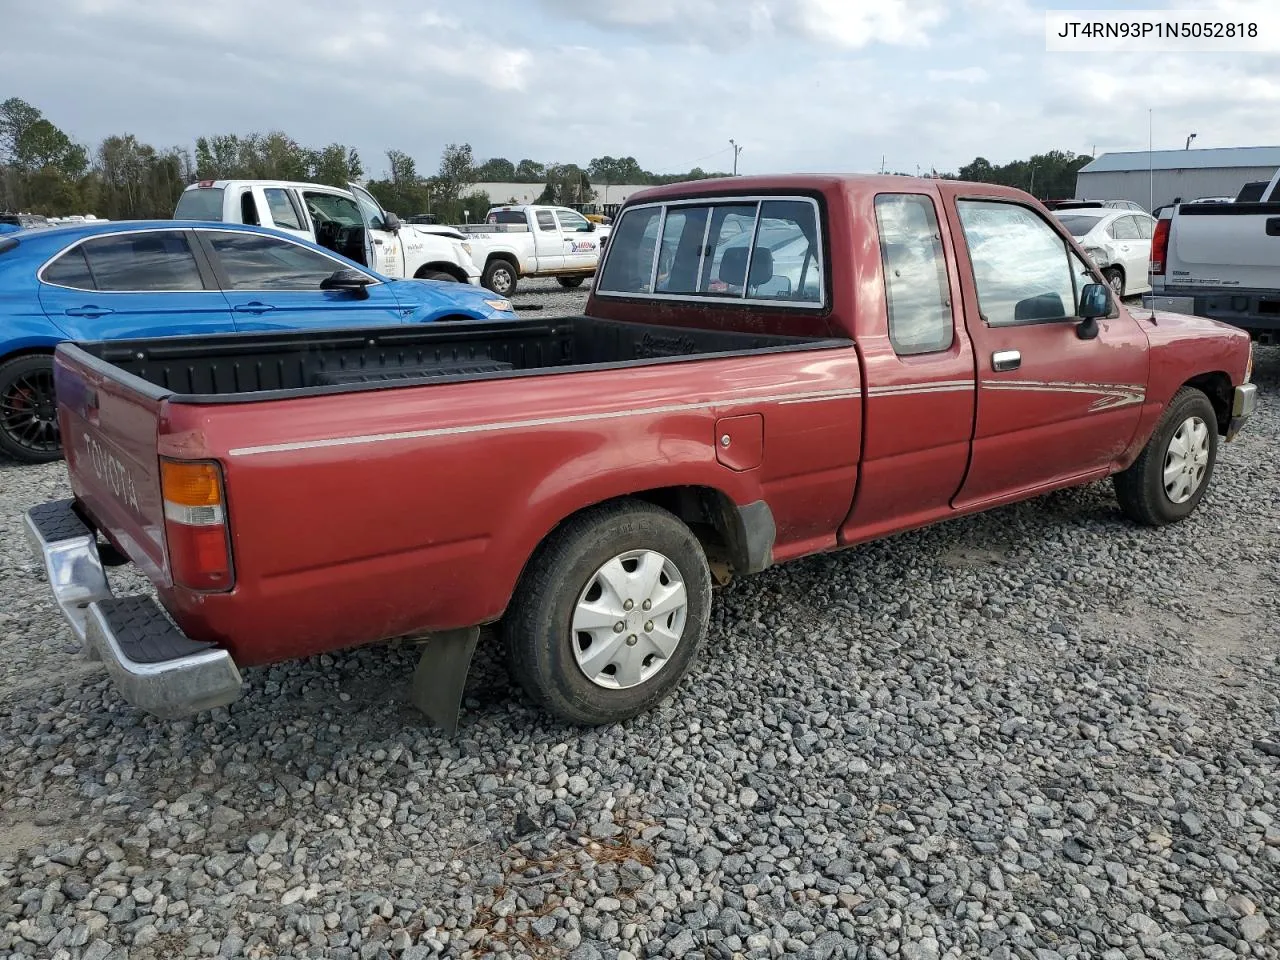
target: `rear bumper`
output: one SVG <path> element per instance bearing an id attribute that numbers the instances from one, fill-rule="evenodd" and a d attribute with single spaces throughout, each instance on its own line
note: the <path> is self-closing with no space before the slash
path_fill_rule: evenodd
<path id="1" fill-rule="evenodd" d="M 1256 410 L 1257 400 L 1257 388 L 1255 384 L 1247 383 L 1234 388 L 1232 412 L 1226 437 L 1228 441 L 1232 440 Z"/>
<path id="2" fill-rule="evenodd" d="M 1145 305 L 1172 312 L 1196 315 L 1220 321 L 1250 332 L 1255 339 L 1273 342 L 1280 338 L 1280 290 L 1231 288 L 1227 287 L 1179 287 L 1165 286 L 1155 295 L 1142 301 Z"/>
<path id="3" fill-rule="evenodd" d="M 242 695 L 240 671 L 228 652 L 212 644 L 187 638 L 166 616 L 152 596 L 113 596 L 97 548 L 96 535 L 73 510 L 71 499 L 40 504 L 27 512 L 25 519 L 27 537 L 38 562 L 42 564 L 57 603 L 87 657 L 102 660 L 121 695 L 135 707 L 162 718 L 174 719 L 232 703 Z"/>

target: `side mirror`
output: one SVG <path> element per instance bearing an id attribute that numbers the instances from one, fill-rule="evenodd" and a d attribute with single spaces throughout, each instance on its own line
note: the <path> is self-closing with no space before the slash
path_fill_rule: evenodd
<path id="1" fill-rule="evenodd" d="M 591 221 L 587 221 L 586 232 L 596 232 L 596 226 L 595 222 Z"/>
<path id="2" fill-rule="evenodd" d="M 385 212 L 384 217 L 384 228 L 389 231 L 393 232 L 397 232 L 401 229 L 402 224 L 398 217 L 393 213 L 389 212 Z"/>
<path id="3" fill-rule="evenodd" d="M 1097 318 L 1105 316 L 1109 313 L 1110 307 L 1109 289 L 1105 284 L 1091 283 L 1086 285 L 1081 289 L 1079 315 L 1081 320 L 1077 328 L 1077 336 L 1081 339 L 1095 339 L 1099 331 Z"/>
<path id="4" fill-rule="evenodd" d="M 369 295 L 366 287 L 373 282 L 372 278 L 358 271 L 351 269 L 339 269 L 320 283 L 320 290 L 331 290 L 351 293 L 358 299 L 367 299 Z"/>

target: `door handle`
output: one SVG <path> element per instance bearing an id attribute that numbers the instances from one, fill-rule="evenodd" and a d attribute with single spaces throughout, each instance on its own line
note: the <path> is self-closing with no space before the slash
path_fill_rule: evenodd
<path id="1" fill-rule="evenodd" d="M 244 313 L 259 314 L 267 312 L 276 309 L 271 305 L 256 301 L 236 305 L 232 308 L 234 312 Z"/>
<path id="2" fill-rule="evenodd" d="M 1019 369 L 1021 361 L 1020 352 L 1016 350 L 993 351 L 991 361 L 993 370 L 997 372 L 1005 372 Z"/>
<path id="3" fill-rule="evenodd" d="M 1271 217 L 1266 220 L 1265 227 L 1265 232 L 1267 236 L 1280 236 L 1280 217 Z"/>
<path id="4" fill-rule="evenodd" d="M 374 238 L 373 243 L 380 246 L 384 244 L 384 241 L 380 238 Z"/>
<path id="5" fill-rule="evenodd" d="M 110 314 L 114 312 L 112 309 L 93 305 L 84 305 L 86 306 L 69 308 L 65 312 L 67 316 L 94 318 Z"/>

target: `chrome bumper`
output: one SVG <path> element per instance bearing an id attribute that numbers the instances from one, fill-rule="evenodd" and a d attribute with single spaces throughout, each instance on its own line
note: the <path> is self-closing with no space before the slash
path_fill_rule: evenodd
<path id="1" fill-rule="evenodd" d="M 1226 436 L 1227 441 L 1232 440 L 1256 410 L 1257 400 L 1257 386 L 1251 382 L 1235 387 L 1234 391 L 1231 418 Z"/>
<path id="2" fill-rule="evenodd" d="M 73 510 L 71 499 L 41 504 L 26 511 L 25 529 L 36 559 L 43 566 L 56 601 L 87 657 L 102 660 L 122 696 L 133 706 L 164 719 L 175 719 L 234 702 L 243 693 L 240 672 L 228 652 L 209 643 L 190 639 L 169 620 L 154 599 L 148 596 L 114 597 L 97 550 L 96 535 Z"/>

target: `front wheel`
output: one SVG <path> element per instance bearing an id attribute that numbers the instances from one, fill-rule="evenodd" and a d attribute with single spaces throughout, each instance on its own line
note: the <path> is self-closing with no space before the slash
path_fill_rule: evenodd
<path id="1" fill-rule="evenodd" d="M 689 670 L 708 628 L 711 598 L 710 572 L 700 543 L 684 523 L 668 511 L 644 502 L 628 500 L 593 508 L 568 521 L 538 550 L 523 578 L 503 625 L 512 674 L 535 703 L 555 716 L 576 724 L 593 725 L 622 721 L 650 709 L 669 695 Z"/>
<path id="2" fill-rule="evenodd" d="M 452 282 L 460 282 L 457 277 L 447 272 L 434 270 L 425 270 L 417 275 L 419 279 Z"/>
<path id="3" fill-rule="evenodd" d="M 1148 526 L 1161 526 L 1181 520 L 1193 512 L 1203 496 L 1211 478 L 1216 460 L 1218 437 L 1216 413 L 1207 396 L 1197 388 L 1184 387 L 1175 396 L 1137 460 L 1127 469 L 1113 476 L 1113 484 L 1122 510 L 1132 521 Z"/>
<path id="4" fill-rule="evenodd" d="M 0 365 L 0 452 L 19 462 L 30 463 L 52 462 L 62 456 L 54 388 L 53 358 L 47 355 L 30 355 L 14 358 Z"/>
<path id="5" fill-rule="evenodd" d="M 494 259 L 486 266 L 481 279 L 482 286 L 501 296 L 508 297 L 514 293 L 518 282 L 517 270 L 508 260 Z"/>
<path id="6" fill-rule="evenodd" d="M 569 276 L 557 277 L 557 282 L 563 287 L 567 289 L 574 289 L 580 287 L 585 281 L 585 277 Z"/>
<path id="7" fill-rule="evenodd" d="M 1103 275 L 1117 299 L 1123 298 L 1125 293 L 1125 279 L 1122 271 L 1116 268 L 1108 268 L 1103 271 Z"/>

